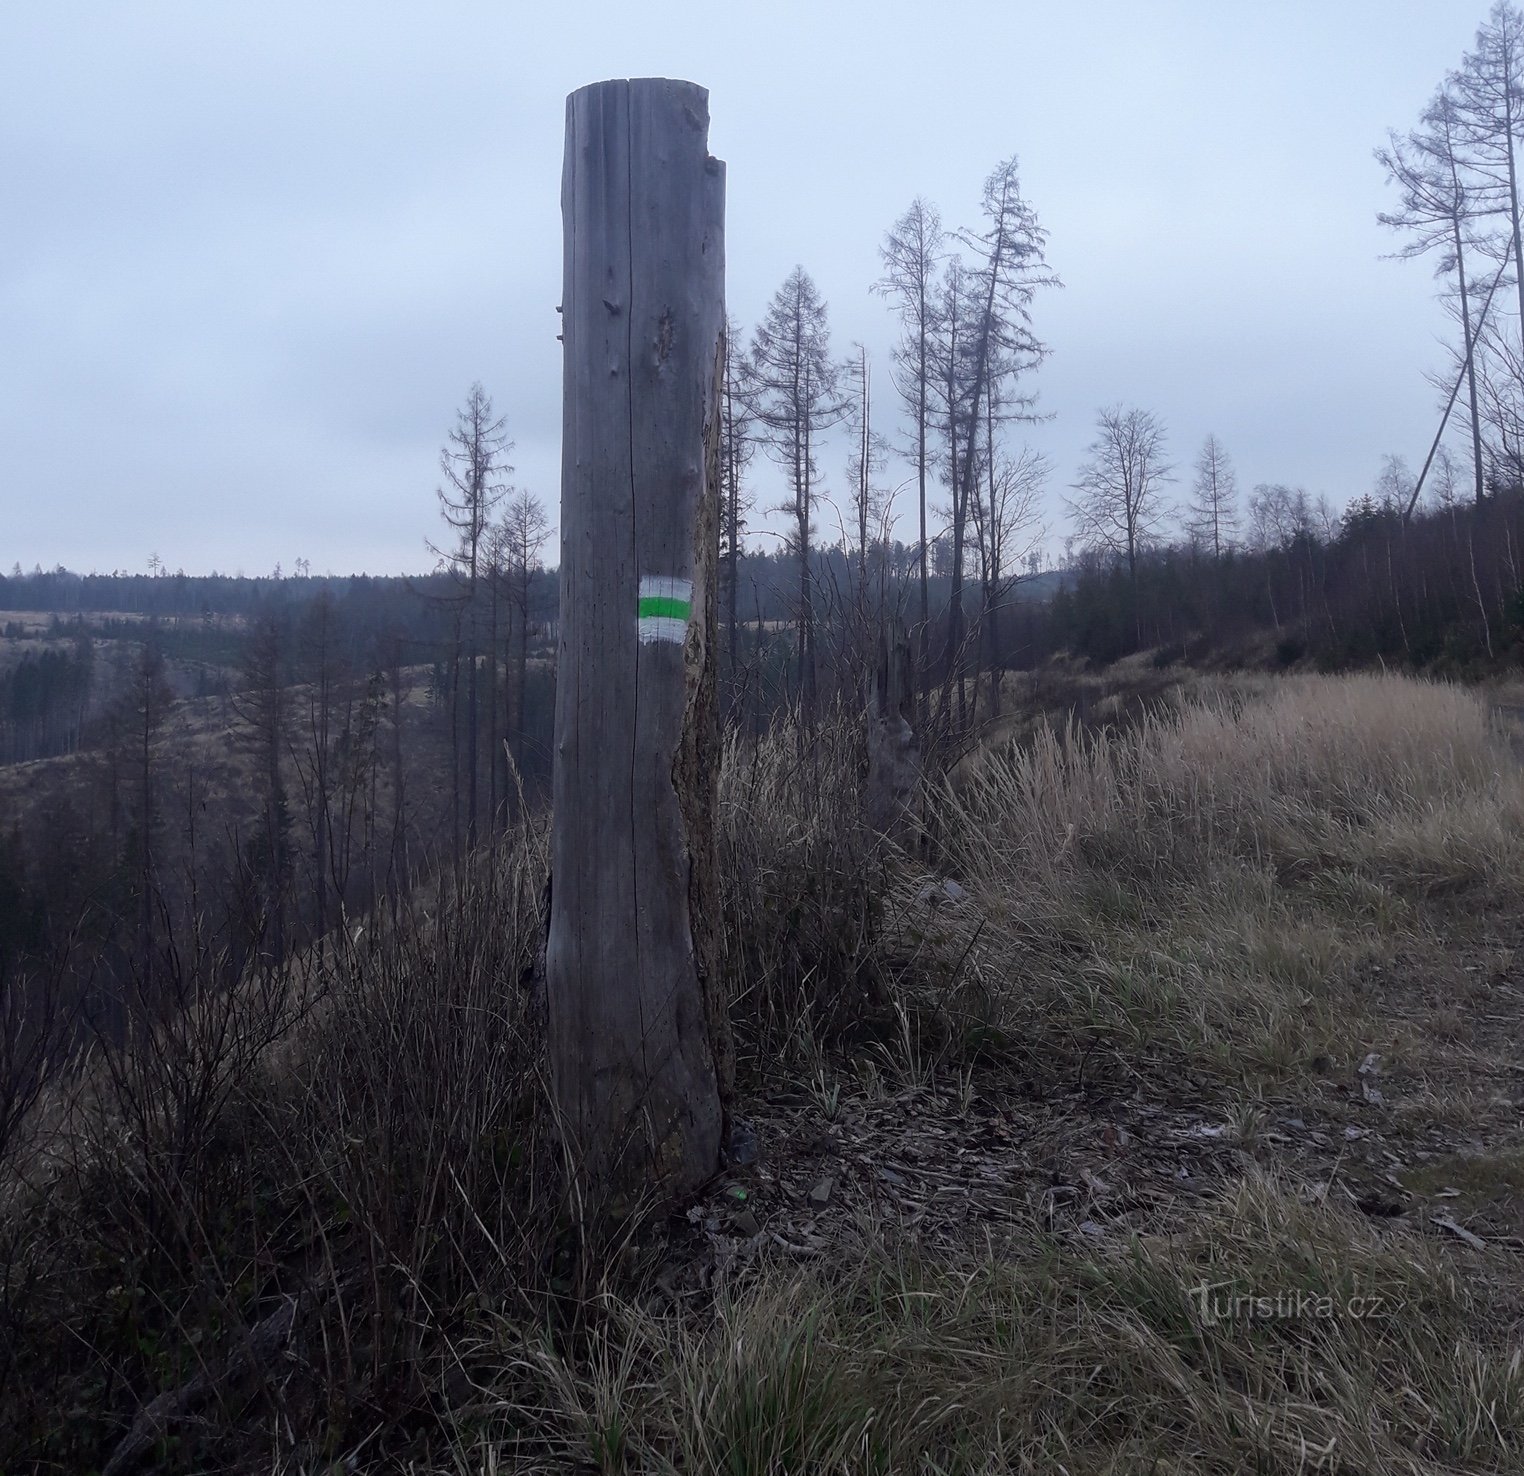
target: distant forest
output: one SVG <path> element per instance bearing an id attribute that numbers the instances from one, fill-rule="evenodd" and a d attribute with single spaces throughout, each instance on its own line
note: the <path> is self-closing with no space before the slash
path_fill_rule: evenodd
<path id="1" fill-rule="evenodd" d="M 59 570 L 0 578 L 0 894 L 13 899 L 0 924 L 0 948 L 38 947 L 92 897 L 105 914 L 141 916 L 142 872 L 184 863 L 169 812 L 194 805 L 214 819 L 194 841 L 202 853 L 197 905 L 207 905 L 206 847 L 231 847 L 215 867 L 248 939 L 321 925 L 503 825 L 521 798 L 535 804 L 549 789 L 557 572 L 533 567 L 523 616 L 496 573 L 469 604 L 451 572 L 408 578 L 82 576 Z M 1134 563 L 1088 552 L 1065 571 L 1028 574 L 1002 593 L 1001 610 L 973 603 L 963 659 L 934 661 L 925 676 L 926 743 L 969 736 L 1013 699 L 1000 678 L 1062 660 L 1099 666 L 1145 650 L 1161 665 L 1346 668 L 1379 662 L 1462 676 L 1494 670 L 1524 655 L 1524 494 L 1498 489 L 1479 506 L 1455 500 L 1404 519 L 1395 505 L 1361 497 L 1339 517 L 1289 489 L 1258 489 L 1252 504 L 1273 535 L 1211 553 L 1196 538 L 1144 548 Z M 914 632 L 916 551 L 898 543 L 874 548 L 863 563 L 845 546 L 815 551 L 819 700 L 860 705 L 877 661 L 880 614 Z M 756 732 L 797 706 L 797 554 L 745 551 L 736 562 L 736 623 L 721 630 L 722 687 L 728 720 Z M 951 585 L 945 541 L 932 549 L 930 648 L 945 650 Z M 472 743 L 471 673 L 479 690 Z M 473 607 L 479 655 L 468 654 Z M 73 758 L 59 769 L 33 761 Z"/>

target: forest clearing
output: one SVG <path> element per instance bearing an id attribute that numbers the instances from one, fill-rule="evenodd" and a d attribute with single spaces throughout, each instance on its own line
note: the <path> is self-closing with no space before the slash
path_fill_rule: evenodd
<path id="1" fill-rule="evenodd" d="M 1498 0 L 1469 34 L 1456 7 L 1265 6 L 915 7 L 774 6 L 764 25 L 622 7 L 212 7 L 0 8 L 0 315 L 0 493 L 0 1476 L 392 1476 L 1305 1476 L 1509 1476 L 1524 1469 L 1524 7 Z"/>

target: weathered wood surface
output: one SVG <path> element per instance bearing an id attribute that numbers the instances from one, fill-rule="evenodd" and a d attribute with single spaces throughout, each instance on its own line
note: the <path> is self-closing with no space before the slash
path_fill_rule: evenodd
<path id="1" fill-rule="evenodd" d="M 723 166 L 707 154 L 707 93 L 689 82 L 648 79 L 597 83 L 569 97 L 564 172 L 564 402 L 560 638 L 556 702 L 551 914 L 546 952 L 547 1020 L 554 1091 L 582 1212 L 592 1215 L 646 1192 L 681 1193 L 718 1167 L 724 1112 L 711 1030 L 723 1015 L 705 1002 L 713 972 L 714 918 L 703 902 L 712 889 L 715 726 L 713 639 L 716 518 L 711 452 L 718 405 L 717 364 L 723 321 Z M 684 582 L 692 585 L 686 622 L 676 612 Z M 643 579 L 653 602 L 638 626 Z"/>

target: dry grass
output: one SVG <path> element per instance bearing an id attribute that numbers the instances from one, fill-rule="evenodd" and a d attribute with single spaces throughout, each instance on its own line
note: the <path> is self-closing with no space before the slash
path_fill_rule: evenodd
<path id="1" fill-rule="evenodd" d="M 1221 864 L 1352 865 L 1408 886 L 1428 878 L 1380 861 L 1388 854 L 1463 857 L 1462 876 L 1517 882 L 1524 864 L 1524 777 L 1493 727 L 1485 700 L 1471 691 L 1394 676 L 1302 677 L 1204 689 L 1122 733 L 1042 730 L 1029 745 L 986 754 L 967 773 L 957 799 L 967 871 L 1054 890 L 1073 876 L 1074 864 L 1099 859 L 1144 881 L 1178 876 L 1199 885 Z M 1516 835 L 1499 849 L 1492 842 L 1512 829 Z"/>
<path id="2" fill-rule="evenodd" d="M 1519 1458 L 1524 1417 L 1524 1360 L 1486 1335 L 1497 1311 L 1485 1282 L 1469 1281 L 1432 1246 L 1378 1233 L 1358 1218 L 1304 1204 L 1278 1184 L 1257 1177 L 1229 1192 L 1185 1234 L 1098 1252 L 1035 1231 L 1019 1245 L 950 1265 L 870 1242 L 836 1268 L 796 1277 L 775 1274 L 721 1301 L 707 1325 L 617 1305 L 579 1365 L 541 1351 L 521 1353 L 516 1371 L 538 1380 L 557 1446 L 570 1467 L 604 1472 L 717 1471 L 733 1476 L 878 1472 L 1287 1473 L 1326 1470 L 1391 1473 L 1510 1469 Z M 482 1435 L 501 1458 L 500 1431 Z"/>
<path id="3" fill-rule="evenodd" d="M 1044 1049 L 1098 1043 L 1133 1056 L 1163 1054 L 1209 1067 L 1273 1072 L 1353 1048 L 1351 984 L 1365 971 L 1388 966 L 1401 950 L 1429 950 L 1443 925 L 1436 902 L 1478 911 L 1503 904 L 1524 892 L 1524 775 L 1480 696 L 1461 689 L 1392 676 L 1306 677 L 1201 686 L 1118 731 L 1041 728 L 1029 741 L 982 754 L 945 798 L 946 863 L 972 893 L 983 931 L 963 994 L 965 1005 Z"/>
<path id="4" fill-rule="evenodd" d="M 546 848 L 543 830 L 520 834 L 421 909 L 323 944 L 305 961 L 222 990 L 214 960 L 188 958 L 177 1012 L 140 1012 L 126 1039 L 103 1038 L 50 1096 L 45 1150 L 6 1165 L 8 1193 L 0 1228 L 0 1344 L 17 1357 L 0 1359 L 0 1469 L 98 1470 L 153 1399 L 183 1393 L 187 1407 L 151 1433 L 142 1457 L 221 1468 L 272 1437 L 304 1466 L 430 1409 L 455 1359 L 451 1341 L 485 1305 L 519 1305 L 548 1287 L 557 1207 L 531 995 L 519 983 L 534 957 Z M 242 1340 L 290 1307 L 300 1322 L 301 1341 L 236 1374 Z"/>
<path id="5" fill-rule="evenodd" d="M 534 1441 L 491 1424 L 457 1457 L 459 1470 L 566 1465 L 595 1471 L 852 1472 L 1442 1472 L 1516 1470 L 1524 1456 L 1524 1285 L 1512 1252 L 1437 1241 L 1429 1215 L 1514 1203 L 1518 1158 L 1507 1069 L 1478 1026 L 1494 987 L 1446 957 L 1460 947 L 1502 987 L 1512 951 L 1475 930 L 1524 891 L 1524 785 L 1481 697 L 1397 678 L 1306 679 L 1195 687 L 1109 731 L 1050 730 L 967 764 L 943 799 L 942 863 L 967 895 L 921 885 L 907 859 L 873 852 L 881 914 L 870 945 L 846 957 L 894 983 L 899 1035 L 849 1039 L 809 1089 L 825 1132 L 849 1139 L 853 1118 L 897 1119 L 917 1082 L 940 1082 L 941 1101 L 984 1097 L 998 1125 L 1028 1093 L 1068 1101 L 1080 1140 L 1117 1143 L 1123 1093 L 1167 1156 L 1173 1102 L 1182 1127 L 1215 1121 L 1238 1171 L 1203 1209 L 1180 1205 L 1132 1234 L 1093 1224 L 1051 1229 L 1034 1213 L 996 1244 L 951 1254 L 870 1215 L 803 1272 L 775 1263 L 725 1281 L 710 1312 L 619 1299 L 575 1354 L 507 1342 L 516 1395 L 541 1411 Z M 731 800 L 752 825 L 749 880 L 775 901 L 801 873 L 846 884 L 853 848 L 849 818 L 793 786 L 788 748 L 758 754 L 757 807 Z M 1376 1048 L 1387 1052 L 1386 1102 L 1364 1097 L 1357 1066 Z M 1297 1112 L 1322 1122 L 1327 1152 L 1290 1137 L 1306 1128 Z M 979 1130 L 930 1140 L 977 1158 Z M 957 1168 L 945 1160 L 922 1177 L 954 1186 Z M 1102 1195 L 1095 1173 L 1064 1170 Z M 776 945 L 762 910 L 750 922 Z"/>
<path id="6" fill-rule="evenodd" d="M 858 1027 L 884 998 L 894 950 L 884 916 L 884 901 L 905 871 L 904 859 L 866 826 L 861 780 L 866 763 L 860 726 L 836 711 L 803 746 L 796 728 L 782 726 L 752 746 L 730 738 L 721 768 L 718 826 L 727 989 L 744 1066 L 808 1073 L 817 1067 L 821 1047 Z"/>
<path id="7" fill-rule="evenodd" d="M 968 762 L 939 798 L 938 866 L 959 888 L 929 885 L 923 864 L 875 839 L 861 821 L 859 733 L 840 715 L 803 749 L 791 731 L 725 755 L 720 819 L 727 985 L 753 1107 L 842 1145 L 873 1128 L 874 1163 L 836 1163 L 829 1211 L 805 1202 L 821 1167 L 772 1138 L 740 1201 L 721 1183 L 692 1212 L 593 1255 L 561 1212 L 532 999 L 520 987 L 539 936 L 544 832 L 518 833 L 463 884 L 313 956 L 311 987 L 192 998 L 184 1021 L 106 1057 L 54 1132 L 51 1166 L 25 1165 L 0 1218 L 0 1350 L 2 1466 L 97 1470 L 143 1404 L 226 1362 L 248 1330 L 290 1300 L 300 1333 L 257 1379 L 227 1380 L 144 1453 L 161 1463 L 283 1472 L 342 1470 L 819 1473 L 1505 1472 L 1524 1464 L 1524 1287 L 1503 1219 L 1521 1202 L 1515 1068 L 1520 1047 L 1510 916 L 1524 890 L 1524 781 L 1480 696 L 1401 678 L 1296 678 L 1155 694 L 1114 729 L 1042 728 Z M 1432 1225 L 1433 1210 L 1482 1229 L 1484 1250 Z M 914 1113 L 942 1115 L 918 1173 Z M 901 1152 L 895 1193 L 872 1197 L 886 1151 Z M 962 1163 L 977 1167 L 979 1194 L 957 1198 Z M 1289 1140 L 1305 1117 L 1328 1151 Z"/>

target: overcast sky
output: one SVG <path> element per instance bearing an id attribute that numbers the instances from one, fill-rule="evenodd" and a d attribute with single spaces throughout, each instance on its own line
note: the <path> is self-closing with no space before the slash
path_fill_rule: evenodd
<path id="1" fill-rule="evenodd" d="M 1036 379 L 1049 421 L 1028 437 L 1054 459 L 1053 547 L 1065 531 L 1060 494 L 1082 459 L 1097 407 L 1121 401 L 1157 412 L 1184 469 L 1211 430 L 1236 460 L 1241 486 L 1280 480 L 1343 502 L 1369 488 L 1387 451 L 1421 461 L 1438 412 L 1425 372 L 1443 363 L 1430 266 L 1379 260 L 1395 244 L 1374 218 L 1393 201 L 1371 154 L 1389 126 L 1407 127 L 1473 38 L 1487 0 L 1093 0 L 1081 7 L 1015 0 L 744 5 L 283 0 L 236 5 L 215 0 L 0 0 L 0 563 L 143 571 L 154 552 L 173 570 L 261 573 L 306 557 L 316 573 L 427 568 L 440 444 L 471 381 L 480 379 L 510 420 L 516 481 L 556 506 L 559 472 L 559 185 L 565 93 L 606 76 L 676 75 L 711 89 L 711 150 L 728 162 L 729 307 L 748 328 L 795 262 L 809 269 L 829 303 L 837 351 L 861 339 L 876 356 L 885 393 L 892 322 L 871 292 L 882 233 L 917 193 L 937 203 L 950 226 L 973 219 L 984 174 L 1014 152 L 1064 286 L 1035 304 L 1035 329 L 1054 351 Z M 828 485 L 841 489 L 846 450 L 825 456 Z"/>

